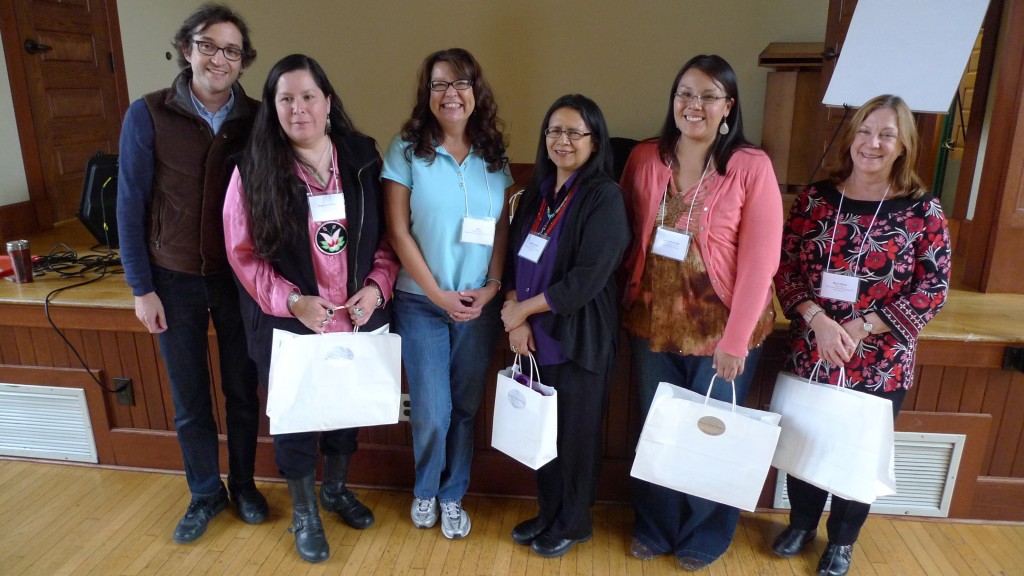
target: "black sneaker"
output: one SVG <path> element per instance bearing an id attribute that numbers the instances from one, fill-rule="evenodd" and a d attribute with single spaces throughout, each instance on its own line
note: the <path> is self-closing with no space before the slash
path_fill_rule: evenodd
<path id="1" fill-rule="evenodd" d="M 256 487 L 253 482 L 245 486 L 230 490 L 231 499 L 234 503 L 239 515 L 243 521 L 249 524 L 258 524 L 264 521 L 268 517 L 269 511 L 269 507 L 266 500 Z"/>
<path id="2" fill-rule="evenodd" d="M 193 542 L 204 534 L 211 519 L 226 508 L 228 501 L 227 491 L 222 487 L 217 494 L 205 497 L 193 497 L 185 514 L 176 527 L 172 538 L 176 543 L 183 544 Z"/>

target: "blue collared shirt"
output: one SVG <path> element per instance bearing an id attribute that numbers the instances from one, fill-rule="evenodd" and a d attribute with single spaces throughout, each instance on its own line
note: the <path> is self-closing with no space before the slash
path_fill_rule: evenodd
<path id="1" fill-rule="evenodd" d="M 234 93 L 231 89 L 228 102 L 216 112 L 212 113 L 203 105 L 190 88 L 189 92 L 194 106 L 199 116 L 209 124 L 214 134 L 218 133 L 221 126 L 233 107 L 235 100 Z"/>

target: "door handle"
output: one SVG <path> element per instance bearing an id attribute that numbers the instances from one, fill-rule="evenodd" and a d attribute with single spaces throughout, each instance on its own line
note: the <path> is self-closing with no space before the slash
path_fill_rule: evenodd
<path id="1" fill-rule="evenodd" d="M 38 43 L 36 40 L 29 38 L 24 41 L 24 47 L 26 52 L 33 55 L 39 53 L 48 52 L 53 50 L 53 46 Z"/>

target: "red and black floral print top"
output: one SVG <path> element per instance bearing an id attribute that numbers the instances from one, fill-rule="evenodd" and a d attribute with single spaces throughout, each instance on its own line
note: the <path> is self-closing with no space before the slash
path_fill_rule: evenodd
<path id="1" fill-rule="evenodd" d="M 920 199 L 900 198 L 884 201 L 879 210 L 878 202 L 843 199 L 837 227 L 837 210 L 842 196 L 831 182 L 816 182 L 795 199 L 784 229 L 782 259 L 774 280 L 778 297 L 786 316 L 792 320 L 786 369 L 808 378 L 819 357 L 814 335 L 794 308 L 803 301 L 812 300 L 822 307 L 827 315 L 841 324 L 875 311 L 891 329 L 887 333 L 867 335 L 845 367 L 846 387 L 879 392 L 912 387 L 918 333 L 943 305 L 947 296 L 950 267 L 950 251 L 947 224 L 939 201 L 929 194 Z M 828 259 L 828 271 L 849 274 L 851 270 L 861 279 L 858 300 L 853 303 L 819 297 L 818 292 Z M 839 366 L 831 366 L 827 381 L 838 385 Z M 876 209 L 879 215 L 871 225 Z"/>

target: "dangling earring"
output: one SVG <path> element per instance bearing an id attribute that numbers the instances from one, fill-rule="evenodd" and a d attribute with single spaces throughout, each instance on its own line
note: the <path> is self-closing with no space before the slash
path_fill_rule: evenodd
<path id="1" fill-rule="evenodd" d="M 729 126 L 727 123 L 726 118 L 723 118 L 718 131 L 723 136 L 728 134 L 730 130 Z"/>
<path id="2" fill-rule="evenodd" d="M 328 116 L 326 120 L 326 123 L 325 134 L 330 134 L 332 126 L 330 117 Z"/>

